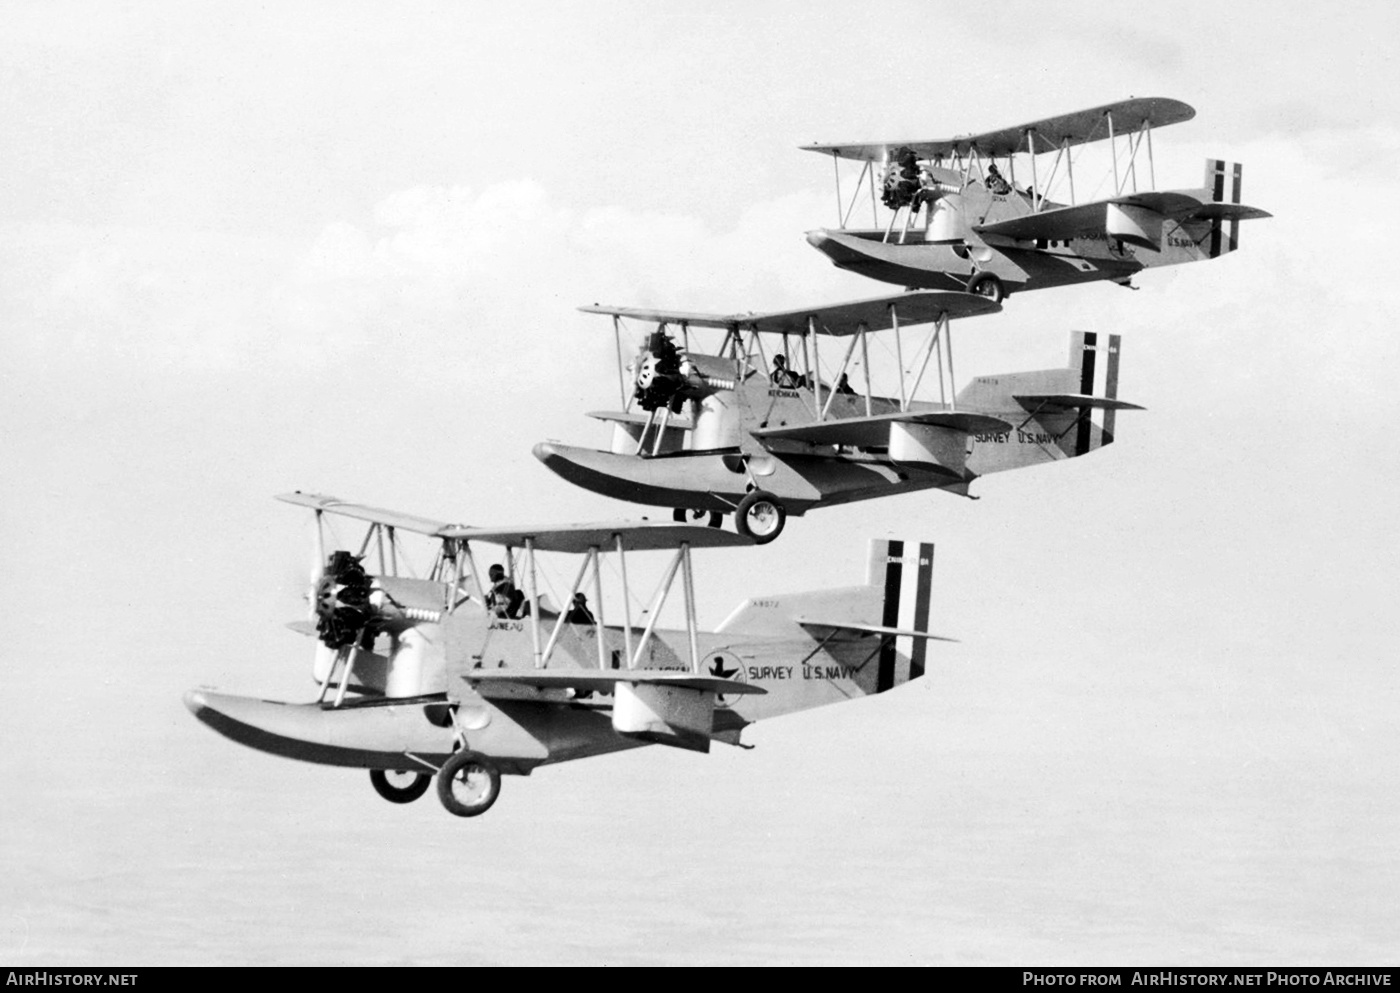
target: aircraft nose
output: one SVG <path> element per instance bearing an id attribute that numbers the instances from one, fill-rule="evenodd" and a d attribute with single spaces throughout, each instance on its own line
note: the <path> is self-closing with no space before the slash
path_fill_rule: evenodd
<path id="1" fill-rule="evenodd" d="M 806 238 L 810 245 L 821 250 L 830 239 L 828 235 L 826 229 L 816 229 L 806 233 Z"/>
<path id="2" fill-rule="evenodd" d="M 559 453 L 554 444 L 547 442 L 540 442 L 535 445 L 532 450 L 533 455 L 540 461 L 546 464 L 550 464 L 550 461 L 559 457 Z"/>
<path id="3" fill-rule="evenodd" d="M 186 693 L 183 698 L 186 707 L 198 718 L 203 711 L 210 709 L 209 704 L 204 692 L 197 690 L 191 690 Z"/>

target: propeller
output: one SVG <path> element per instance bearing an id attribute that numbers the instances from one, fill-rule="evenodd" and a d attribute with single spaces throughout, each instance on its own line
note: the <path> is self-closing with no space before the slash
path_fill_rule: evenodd
<path id="1" fill-rule="evenodd" d="M 670 337 L 658 329 L 650 335 L 646 344 L 640 351 L 634 363 L 634 394 L 641 409 L 649 412 L 667 407 L 673 413 L 678 413 L 683 399 L 682 393 L 688 382 L 682 371 L 682 354 Z"/>
<path id="2" fill-rule="evenodd" d="M 372 581 L 361 566 L 361 558 L 343 550 L 336 550 L 329 556 L 312 592 L 312 609 L 320 642 L 330 649 L 337 650 L 350 646 L 376 621 L 377 612 L 370 601 L 373 590 Z"/>

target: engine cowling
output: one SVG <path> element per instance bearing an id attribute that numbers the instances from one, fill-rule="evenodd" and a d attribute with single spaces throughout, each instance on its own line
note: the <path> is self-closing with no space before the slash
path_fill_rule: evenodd
<path id="1" fill-rule="evenodd" d="M 690 355 L 680 350 L 668 336 L 659 331 L 653 333 L 635 362 L 635 397 L 640 408 L 648 412 L 665 408 L 678 414 L 684 400 L 701 399 L 721 390 L 736 388 L 737 376 L 733 362 L 716 356 Z"/>
<path id="2" fill-rule="evenodd" d="M 352 644 L 366 628 L 373 627 L 377 612 L 371 602 L 373 591 L 372 581 L 361 565 L 361 559 L 346 551 L 338 550 L 332 553 L 314 591 L 314 600 L 318 637 L 328 648 L 339 649 Z"/>
<path id="3" fill-rule="evenodd" d="M 635 396 L 641 409 L 649 411 L 665 408 L 678 412 L 686 380 L 681 371 L 681 353 L 670 338 L 659 330 L 650 334 L 647 345 L 638 357 L 635 370 Z"/>

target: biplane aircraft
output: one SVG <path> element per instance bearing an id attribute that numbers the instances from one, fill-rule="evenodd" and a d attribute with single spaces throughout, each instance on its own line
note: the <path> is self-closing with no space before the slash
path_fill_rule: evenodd
<path id="1" fill-rule="evenodd" d="M 310 620 L 290 626 L 317 638 L 313 671 L 320 692 L 316 701 L 296 705 L 199 689 L 185 695 L 188 709 L 217 732 L 260 751 L 316 763 L 369 769 L 374 790 L 390 802 L 407 803 L 425 794 L 435 776 L 439 799 L 452 814 L 467 817 L 483 814 L 498 798 L 502 774 L 528 775 L 535 767 L 657 743 L 706 753 L 712 741 L 739 745 L 743 729 L 757 720 L 883 692 L 924 675 L 929 640 L 950 640 L 928 633 L 933 545 L 874 540 L 866 585 L 747 599 L 712 634 L 698 630 L 691 560 L 692 549 L 752 544 L 744 536 L 689 524 L 625 522 L 518 529 L 459 526 L 298 492 L 279 497 L 315 513 L 318 567 L 313 577 Z M 634 618 L 627 581 L 628 553 L 667 551 L 671 557 L 644 613 Z M 564 553 L 581 559 L 562 611 L 539 589 L 538 553 Z M 359 549 L 326 552 L 327 514 L 368 524 Z M 605 618 L 600 563 L 609 555 L 621 576 L 620 620 Z M 426 535 L 436 552 L 422 579 L 412 576 L 404 534 Z M 657 622 L 679 575 L 685 627 L 666 631 Z M 484 578 L 477 557 L 483 545 L 499 546 L 503 559 Z"/>
<path id="2" fill-rule="evenodd" d="M 1142 269 L 1219 257 L 1239 248 L 1238 222 L 1272 215 L 1241 203 L 1241 165 L 1207 159 L 1203 187 L 1156 192 L 1152 129 L 1190 120 L 1196 111 L 1183 102 L 1161 98 L 1138 98 L 988 132 L 948 139 L 807 145 L 802 148 L 831 155 L 836 166 L 838 228 L 809 231 L 808 240 L 839 267 L 909 288 L 964 289 L 998 300 L 1013 292 L 1103 280 L 1127 286 Z M 1106 139 L 1112 156 L 1112 195 L 1081 203 L 1075 193 L 1073 148 Z M 842 159 L 863 163 L 849 200 L 842 198 Z M 868 188 L 872 217 L 870 229 L 847 226 Z M 876 184 L 880 183 L 879 199 L 890 212 L 887 223 L 879 224 Z M 1051 198 L 1066 187 L 1068 203 Z M 1139 171 L 1146 172 L 1146 186 L 1139 190 Z"/>
<path id="3" fill-rule="evenodd" d="M 581 487 L 620 499 L 673 509 L 674 518 L 720 525 L 723 515 L 734 513 L 736 530 L 762 544 L 779 536 L 788 514 L 801 515 L 810 509 L 931 488 L 966 496 L 977 476 L 1082 456 L 1114 441 L 1116 411 L 1142 408 L 1117 399 L 1120 336 L 1074 332 L 1066 368 L 978 377 L 958 393 L 955 389 L 950 320 L 998 311 L 995 301 L 966 292 L 916 291 L 875 299 L 785 312 L 720 315 L 590 306 L 582 311 L 612 315 L 618 343 L 619 380 L 627 410 L 590 414 L 615 426 L 609 452 L 551 442 L 535 445 L 534 454 L 557 474 Z M 895 393 L 876 394 L 871 381 L 868 336 L 885 330 L 892 333 L 899 384 Z M 622 367 L 621 318 L 641 319 L 657 325 L 633 364 L 630 394 Z M 822 364 L 820 342 L 834 338 L 844 355 L 830 380 Z M 722 329 L 725 335 L 717 350 L 706 355 L 694 341 L 696 328 Z M 936 355 L 939 401 L 915 399 Z M 928 338 L 906 355 L 904 340 L 909 326 L 929 324 Z M 857 349 L 866 382 L 858 394 L 849 379 Z M 790 367 L 785 360 L 795 339 L 801 353 Z M 776 348 L 770 373 L 764 338 Z M 672 325 L 682 337 L 679 347 L 666 332 Z"/>

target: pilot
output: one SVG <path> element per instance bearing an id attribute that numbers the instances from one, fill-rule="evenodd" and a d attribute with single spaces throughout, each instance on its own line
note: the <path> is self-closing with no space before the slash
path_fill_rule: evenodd
<path id="1" fill-rule="evenodd" d="M 855 391 L 851 386 L 849 382 L 849 377 L 847 373 L 842 373 L 836 385 L 836 393 L 841 394 L 854 395 Z"/>
<path id="2" fill-rule="evenodd" d="M 597 622 L 587 604 L 586 595 L 582 592 L 578 592 L 574 595 L 572 603 L 565 616 L 566 623 L 593 625 Z"/>
<path id="3" fill-rule="evenodd" d="M 503 567 L 499 564 L 492 564 L 489 569 L 489 576 L 491 587 L 486 599 L 486 604 L 499 618 L 514 618 L 519 616 L 519 610 L 524 598 L 507 576 Z"/>
<path id="4" fill-rule="evenodd" d="M 995 163 L 991 163 L 988 169 L 985 182 L 986 187 L 991 193 L 1004 195 L 1012 192 L 1012 186 L 1000 173 Z"/>
<path id="5" fill-rule="evenodd" d="M 773 357 L 773 368 L 770 374 L 770 380 L 776 387 L 794 389 L 799 387 L 802 382 L 802 377 L 787 368 L 785 355 L 778 353 Z"/>
<path id="6" fill-rule="evenodd" d="M 913 197 L 911 209 L 916 215 L 925 203 L 932 205 L 942 195 L 942 191 L 930 171 L 926 168 L 920 168 L 918 182 L 919 186 Z"/>

